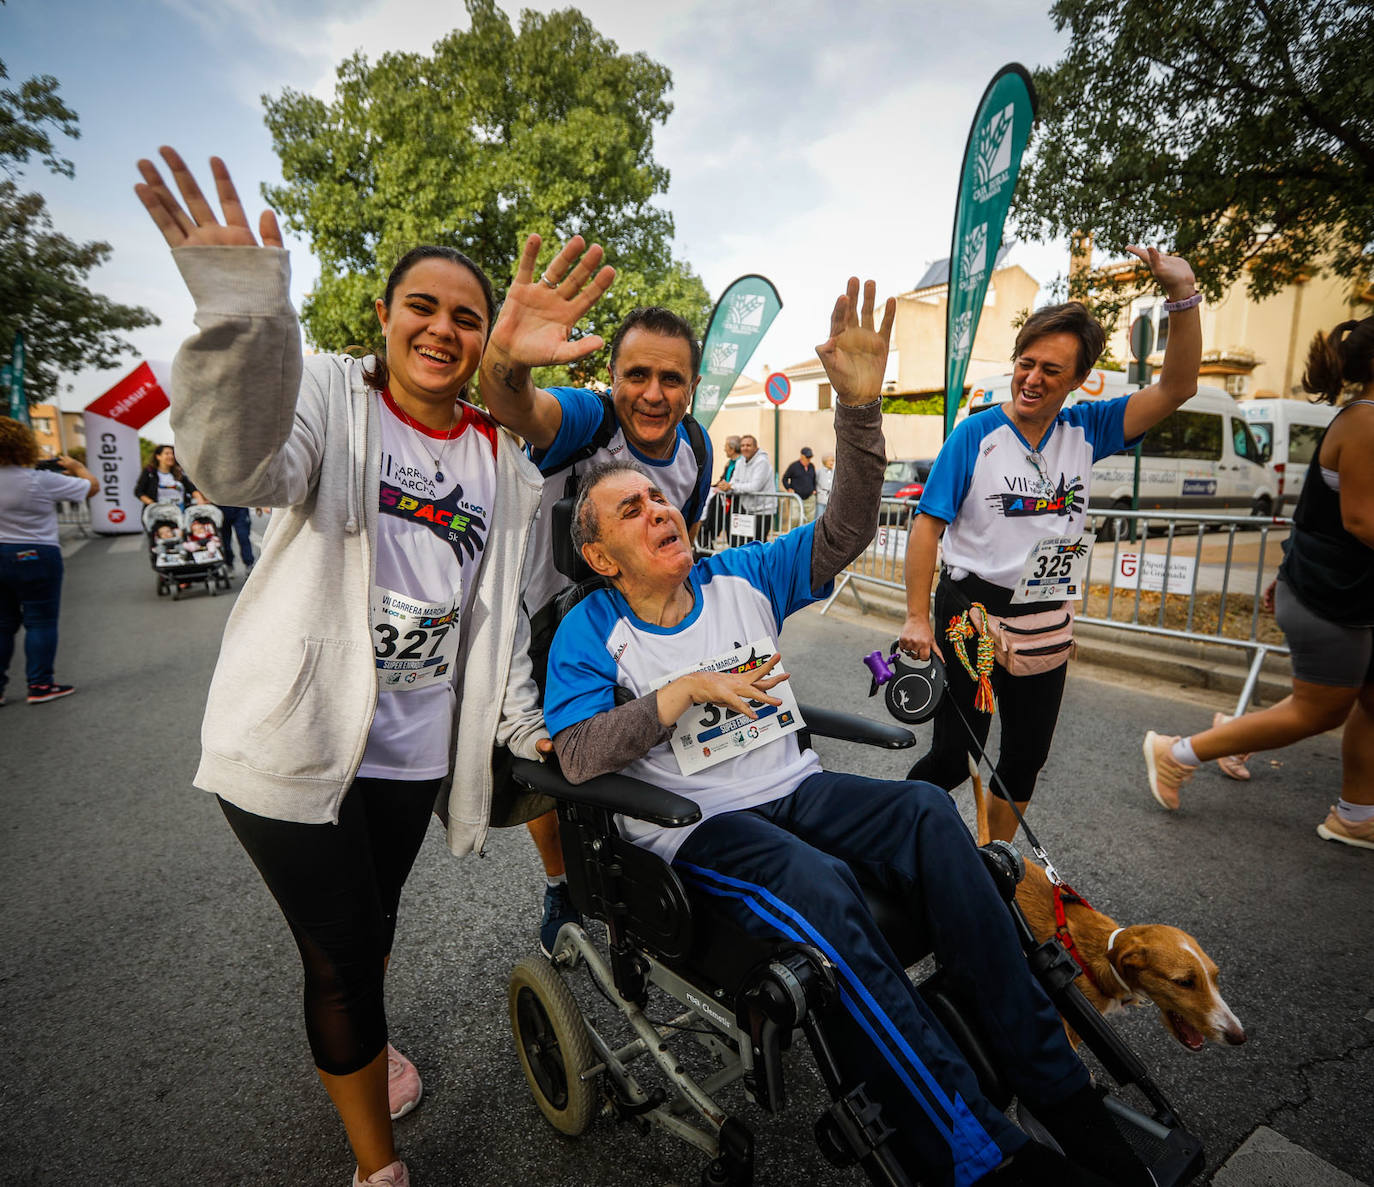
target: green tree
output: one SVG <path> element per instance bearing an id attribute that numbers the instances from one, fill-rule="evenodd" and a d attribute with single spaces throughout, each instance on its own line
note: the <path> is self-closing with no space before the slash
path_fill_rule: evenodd
<path id="1" fill-rule="evenodd" d="M 653 129 L 669 115 L 670 72 L 642 54 L 622 54 L 575 8 L 549 14 L 524 11 L 518 33 L 492 0 L 466 0 L 472 28 L 453 32 L 433 46 L 433 54 L 386 54 L 374 64 L 358 53 L 340 64 L 332 103 L 290 89 L 263 101 L 286 184 L 262 191 L 290 229 L 307 237 L 323 271 L 301 312 L 307 335 L 320 349 L 338 350 L 379 340 L 372 300 L 382 294 L 388 269 L 407 248 L 424 241 L 451 245 L 467 253 L 489 273 L 499 290 L 509 282 L 523 237 L 536 231 L 544 238 L 541 265 L 574 233 L 602 244 L 619 274 L 613 288 L 588 317 L 589 331 L 606 336 L 633 305 L 655 303 L 674 308 L 703 332 L 711 303 L 701 280 L 671 253 L 672 217 L 653 201 L 666 187 L 669 173 L 653 158 Z M 604 372 L 604 351 L 580 363 L 574 372 L 583 380 Z"/>
<path id="2" fill-rule="evenodd" d="M 1069 237 L 1081 228 L 1118 253 L 1128 242 L 1167 245 L 1193 262 L 1201 289 L 1212 299 L 1243 278 L 1256 299 L 1321 268 L 1349 280 L 1355 292 L 1367 286 L 1374 263 L 1374 72 L 1370 66 L 1370 6 L 1341 0 L 1187 0 L 1167 6 L 1145 0 L 1058 0 L 1050 10 L 1057 28 L 1072 35 L 1061 61 L 1034 74 L 1041 108 L 1016 200 L 1020 232 L 1038 240 Z M 1113 317 L 1150 280 L 1142 269 L 1124 284 L 1110 285 L 1101 270 L 1069 283 L 1074 296 L 1081 296 L 1084 281 L 1101 312 Z"/>
<path id="3" fill-rule="evenodd" d="M 7 357 L 16 330 L 23 330 L 26 345 L 25 392 L 31 404 L 56 399 L 58 372 L 88 367 L 109 368 L 133 348 L 119 333 L 158 323 L 148 309 L 116 303 L 84 287 L 89 271 L 109 258 L 112 247 L 103 241 L 80 243 L 54 232 L 43 196 L 22 190 L 17 182 L 24 164 L 36 156 L 54 173 L 72 177 L 73 163 L 58 156 L 51 136 L 55 133 L 77 138 L 77 116 L 60 98 L 56 79 L 37 75 L 14 89 L 0 89 L 0 202 L 0 356 Z M 0 61 L 0 81 L 9 77 Z"/>

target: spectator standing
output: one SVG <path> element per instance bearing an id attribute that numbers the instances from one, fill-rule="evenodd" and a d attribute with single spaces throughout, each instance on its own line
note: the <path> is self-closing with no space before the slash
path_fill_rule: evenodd
<path id="1" fill-rule="evenodd" d="M 772 463 L 766 452 L 759 449 L 756 438 L 752 435 L 742 435 L 740 439 L 740 456 L 729 481 L 723 484 L 723 489 L 738 497 L 732 499 L 732 512 L 754 515 L 754 539 L 762 542 L 768 539 L 777 501 L 773 494 L 777 486 Z M 731 546 L 747 542 L 745 538 L 731 536 Z"/>
<path id="2" fill-rule="evenodd" d="M 731 434 L 725 439 L 724 448 L 726 462 L 720 479 L 712 488 L 699 537 L 701 545 L 706 548 L 714 548 L 716 540 L 728 530 L 731 501 L 726 492 L 740 454 L 740 436 Z"/>
<path id="3" fill-rule="evenodd" d="M 188 502 L 205 503 L 205 498 L 186 474 L 177 460 L 174 447 L 169 444 L 161 444 L 156 447 L 149 462 L 141 472 L 135 487 L 135 495 L 143 504 L 168 503 L 184 508 Z"/>
<path id="4" fill-rule="evenodd" d="M 835 458 L 833 454 L 827 454 L 822 456 L 822 464 L 816 470 L 816 486 L 817 514 L 822 513 L 828 502 L 833 482 L 833 472 L 835 464 Z"/>
<path id="5" fill-rule="evenodd" d="M 251 572 L 255 559 L 251 538 L 251 514 L 249 507 L 218 504 L 223 518 L 223 541 L 225 564 L 230 570 L 235 566 L 234 538 L 237 537 L 240 553 L 246 570 Z"/>
<path id="6" fill-rule="evenodd" d="M 789 465 L 783 476 L 782 484 L 785 489 L 794 493 L 802 500 L 803 522 L 810 522 L 815 519 L 816 509 L 817 472 L 812 460 L 814 451 L 808 446 L 803 446 L 798 459 Z"/>
<path id="7" fill-rule="evenodd" d="M 55 459 L 62 472 L 34 468 L 40 460 L 40 450 L 30 427 L 9 417 L 0 417 L 0 705 L 5 704 L 4 689 L 19 627 L 24 626 L 28 704 L 42 703 L 70 695 L 75 687 L 57 683 L 54 676 L 61 589 L 64 568 L 59 542 L 56 506 L 59 502 L 87 500 L 99 490 L 98 482 L 81 463 L 64 454 Z"/>

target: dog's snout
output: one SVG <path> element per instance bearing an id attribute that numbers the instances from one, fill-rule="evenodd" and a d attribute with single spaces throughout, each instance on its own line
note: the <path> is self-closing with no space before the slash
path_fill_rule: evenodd
<path id="1" fill-rule="evenodd" d="M 1233 1027 L 1229 1027 L 1223 1032 L 1226 1043 L 1230 1045 L 1240 1045 L 1246 1042 L 1246 1035 L 1243 1029 L 1238 1025 Z"/>

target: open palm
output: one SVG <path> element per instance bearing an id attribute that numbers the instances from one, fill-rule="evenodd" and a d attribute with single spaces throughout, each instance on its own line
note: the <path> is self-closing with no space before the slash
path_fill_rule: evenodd
<path id="1" fill-rule="evenodd" d="M 245 212 L 224 162 L 216 156 L 209 160 L 224 220 L 221 224 L 188 167 L 174 149 L 163 145 L 160 151 L 185 202 L 184 208 L 176 199 L 151 160 L 141 158 L 136 164 L 145 181 L 135 186 L 135 192 L 170 246 L 258 246 L 258 241 L 248 223 Z M 283 247 L 282 236 L 274 213 L 269 208 L 259 218 L 259 233 L 263 247 Z"/>
<path id="2" fill-rule="evenodd" d="M 866 404 L 880 398 L 887 361 L 896 304 L 893 298 L 886 300 L 881 326 L 874 328 L 875 281 L 867 281 L 863 288 L 863 304 L 859 307 L 859 279 L 851 276 L 845 294 L 838 298 L 832 314 L 829 340 L 817 347 L 817 352 L 838 399 L 844 404 Z"/>
<path id="3" fill-rule="evenodd" d="M 541 243 L 538 234 L 527 238 L 514 279 L 492 331 L 492 343 L 513 362 L 528 367 L 571 363 L 592 353 L 603 345 L 603 339 L 595 334 L 571 339 L 573 329 L 606 291 L 616 275 L 612 267 L 597 268 L 604 254 L 599 244 L 587 248 L 581 236 L 574 236 L 553 259 L 544 274 L 536 281 L 533 271 Z"/>

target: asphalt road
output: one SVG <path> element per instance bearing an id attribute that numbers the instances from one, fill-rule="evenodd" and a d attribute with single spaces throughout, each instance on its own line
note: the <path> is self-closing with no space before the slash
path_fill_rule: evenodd
<path id="1" fill-rule="evenodd" d="M 58 674 L 81 691 L 60 703 L 0 708 L 0 891 L 6 940 L 0 986 L 0 1168 L 26 1183 L 291 1184 L 344 1187 L 353 1168 L 344 1137 L 311 1066 L 299 1014 L 300 972 L 290 933 L 210 797 L 192 788 L 203 700 L 232 596 L 156 599 L 152 572 L 136 544 L 100 539 L 79 546 L 69 558 Z M 1182 732 L 1208 725 L 1214 704 L 1187 691 L 1078 669 L 1071 678 L 1053 754 L 1040 784 L 1032 822 L 1065 874 L 1097 906 L 1123 922 L 1171 922 L 1193 933 L 1223 968 L 1225 996 L 1250 1033 L 1246 1046 L 1187 1053 L 1146 1009 L 1133 1012 L 1121 1026 L 1206 1147 L 1210 1174 L 1261 1124 L 1359 1179 L 1374 1180 L 1374 961 L 1369 913 L 1374 891 L 1374 855 L 1319 841 L 1313 830 L 1336 793 L 1340 743 L 1327 735 L 1258 761 L 1248 786 L 1204 770 L 1186 789 L 1181 813 L 1161 812 L 1145 791 L 1138 742 L 1145 727 Z M 695 1184 L 702 1158 L 660 1134 L 646 1138 L 602 1118 L 577 1142 L 555 1135 L 535 1109 L 516 1062 L 504 1005 L 509 968 L 533 949 L 542 883 L 536 857 L 522 831 L 496 834 L 485 859 L 452 860 L 433 827 L 406 892 L 389 987 L 392 1038 L 422 1069 L 426 1099 L 397 1129 L 415 1184 Z M 859 657 L 891 641 L 891 631 L 807 613 L 790 623 L 783 641 L 801 698 L 880 715 Z M 859 1182 L 821 1162 L 809 1135 L 820 1101 L 806 1057 L 789 1060 L 796 1109 L 769 1119 L 730 1095 L 757 1134 L 759 1184 Z M 826 743 L 826 765 L 898 777 L 911 757 Z"/>

